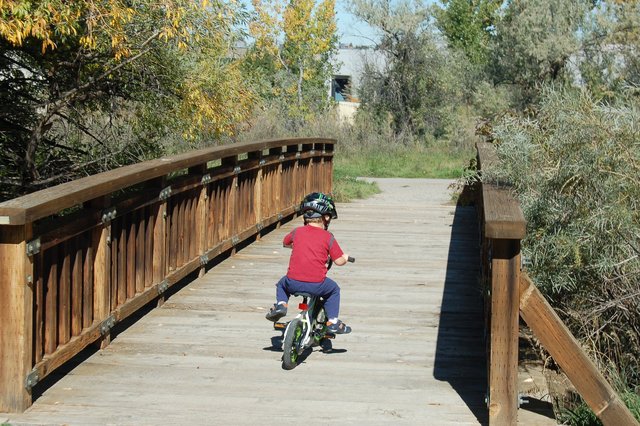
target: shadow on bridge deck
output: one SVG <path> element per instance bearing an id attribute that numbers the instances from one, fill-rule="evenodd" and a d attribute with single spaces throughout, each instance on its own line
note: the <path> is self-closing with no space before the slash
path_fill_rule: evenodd
<path id="1" fill-rule="evenodd" d="M 479 280 L 479 242 L 477 218 L 474 207 L 466 207 L 458 205 L 455 209 L 451 232 L 451 240 L 449 248 L 437 340 L 434 368 L 434 377 L 439 380 L 448 382 L 469 408 L 481 424 L 488 424 L 488 414 L 484 398 L 487 390 L 487 375 L 477 373 L 485 370 L 486 362 L 481 288 Z"/>

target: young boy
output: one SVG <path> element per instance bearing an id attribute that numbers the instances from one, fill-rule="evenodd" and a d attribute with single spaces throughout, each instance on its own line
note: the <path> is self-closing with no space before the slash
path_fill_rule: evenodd
<path id="1" fill-rule="evenodd" d="M 300 207 L 304 220 L 304 226 L 295 229 L 284 237 L 283 243 L 284 247 L 292 248 L 287 274 L 276 284 L 276 296 L 277 302 L 266 315 L 267 320 L 275 322 L 286 315 L 289 297 L 296 292 L 304 292 L 317 296 L 323 297 L 328 320 L 327 324 L 329 332 L 336 334 L 351 333 L 351 328 L 338 319 L 340 299 L 340 288 L 336 282 L 326 277 L 327 271 L 327 261 L 329 257 L 336 265 L 341 266 L 347 263 L 349 256 L 344 253 L 331 233 L 327 231 L 330 221 L 337 218 L 337 212 L 333 201 L 330 196 L 322 193 L 315 192 L 307 195 L 303 200 Z"/>

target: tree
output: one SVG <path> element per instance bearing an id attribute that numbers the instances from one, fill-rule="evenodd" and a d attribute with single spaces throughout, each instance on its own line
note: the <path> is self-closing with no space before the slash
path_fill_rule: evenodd
<path id="1" fill-rule="evenodd" d="M 437 26 L 443 33 L 452 47 L 463 51 L 472 64 L 483 66 L 487 64 L 490 56 L 490 47 L 494 32 L 497 13 L 503 2 L 502 0 L 442 0 L 443 8 L 436 9 Z"/>
<path id="2" fill-rule="evenodd" d="M 534 99 L 538 90 L 536 86 L 543 82 L 560 81 L 571 77 L 568 73 L 567 65 L 570 58 L 578 53 L 580 49 L 578 31 L 592 3 L 587 0 L 509 0 L 501 18 L 496 24 L 496 39 L 493 62 L 495 66 L 493 71 L 494 81 L 500 84 L 513 84 L 520 88 L 523 94 L 525 103 Z"/>
<path id="3" fill-rule="evenodd" d="M 396 134 L 405 133 L 420 135 L 430 134 L 434 136 L 442 135 L 451 110 L 459 100 L 456 92 L 458 67 L 454 56 L 443 47 L 430 22 L 431 11 L 421 1 L 354 0 L 351 4 L 353 13 L 365 22 L 380 31 L 381 37 L 376 48 L 384 56 L 383 67 L 371 63 L 365 70 L 360 95 L 364 110 L 372 111 L 380 120 L 385 121 L 388 115 L 391 119 L 391 124 Z"/>
<path id="4" fill-rule="evenodd" d="M 600 97 L 614 98 L 617 92 L 640 86 L 640 59 L 637 53 L 640 48 L 640 2 L 636 0 L 623 1 L 618 0 L 600 1 L 592 13 L 588 15 L 588 21 L 584 30 L 583 53 L 584 57 L 580 64 L 580 71 L 585 84 Z"/>
<path id="5" fill-rule="evenodd" d="M 247 63 L 265 98 L 273 101 L 277 99 L 285 104 L 290 116 L 296 118 L 304 118 L 320 107 L 328 105 L 326 83 L 332 75 L 331 59 L 337 49 L 337 41 L 335 17 L 335 0 L 324 0 L 317 3 L 313 0 L 290 0 L 285 5 L 283 1 L 267 2 L 260 0 L 252 0 L 255 13 L 249 27 L 250 35 L 255 39 Z"/>
<path id="6" fill-rule="evenodd" d="M 234 24 L 239 16 L 235 7 L 221 1 L 142 0 L 134 3 L 122 0 L 78 1 L 50 0 L 39 2 L 10 0 L 0 3 L 0 132 L 3 197 L 14 196 L 84 174 L 136 161 L 161 151 L 160 140 L 173 132 L 193 138 L 230 131 L 227 121 L 228 109 L 235 115 L 245 115 L 245 92 L 238 90 L 214 95 L 218 82 L 239 81 L 233 60 L 228 59 Z M 216 70 L 217 83 L 199 72 Z M 240 102 L 230 103 L 228 98 L 241 95 Z"/>

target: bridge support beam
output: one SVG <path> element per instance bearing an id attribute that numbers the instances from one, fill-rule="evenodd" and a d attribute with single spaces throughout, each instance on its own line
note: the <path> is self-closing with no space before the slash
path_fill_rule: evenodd
<path id="1" fill-rule="evenodd" d="M 520 240 L 506 239 L 492 239 L 491 282 L 491 322 L 490 331 L 491 347 L 489 355 L 489 419 L 490 425 L 513 425 L 517 423 L 518 398 L 518 346 L 519 324 L 519 295 L 520 261 Z"/>

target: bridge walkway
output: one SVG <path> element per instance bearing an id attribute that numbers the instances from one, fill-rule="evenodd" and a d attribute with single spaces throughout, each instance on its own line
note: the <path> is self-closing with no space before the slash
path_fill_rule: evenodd
<path id="1" fill-rule="evenodd" d="M 316 348 L 294 371 L 281 370 L 281 336 L 263 317 L 275 298 L 274 283 L 285 273 L 289 252 L 281 246 L 282 237 L 301 222 L 301 218 L 291 221 L 211 269 L 208 273 L 172 295 L 161 308 L 154 309 L 119 333 L 105 349 L 86 355 L 84 360 L 71 367 L 42 393 L 25 413 L 4 415 L 10 424 L 125 425 L 203 424 L 262 425 L 303 424 L 377 425 L 404 424 L 410 425 L 485 424 L 486 361 L 483 337 L 482 300 L 478 284 L 479 247 L 475 209 L 455 206 L 451 201 L 447 180 L 378 180 L 383 193 L 369 199 L 338 205 L 339 217 L 330 228 L 346 252 L 356 257 L 356 263 L 331 269 L 330 275 L 342 285 L 341 319 L 353 327 L 353 333 L 333 339 L 331 348 Z"/>

